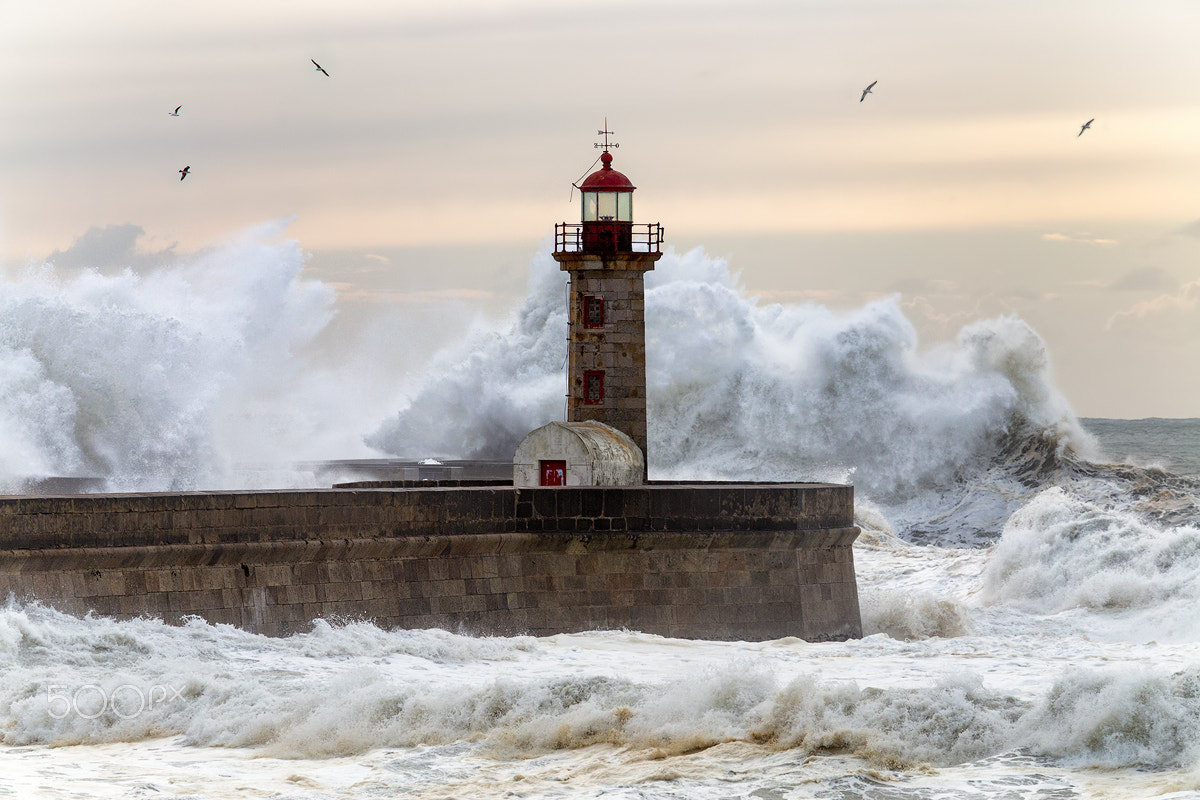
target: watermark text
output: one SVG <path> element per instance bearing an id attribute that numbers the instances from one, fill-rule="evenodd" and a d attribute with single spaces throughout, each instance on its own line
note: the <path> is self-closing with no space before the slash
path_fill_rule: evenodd
<path id="1" fill-rule="evenodd" d="M 156 684 L 144 687 L 133 684 L 123 684 L 113 687 L 107 687 L 96 684 L 85 684 L 73 689 L 64 685 L 47 685 L 47 709 L 50 717 L 57 720 L 74 714 L 85 719 L 96 719 L 108 712 L 123 719 L 132 719 L 147 711 L 172 702 L 185 700 L 181 690 L 173 686 Z"/>

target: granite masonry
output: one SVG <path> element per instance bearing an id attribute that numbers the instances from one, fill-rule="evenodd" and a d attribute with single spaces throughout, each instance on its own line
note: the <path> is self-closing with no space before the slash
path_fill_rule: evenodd
<path id="1" fill-rule="evenodd" d="M 439 628 L 478 634 L 534 634 L 626 628 L 673 637 L 758 640 L 792 636 L 814 641 L 862 635 L 853 560 L 853 488 L 826 484 L 653 484 L 634 487 L 516 487 L 502 482 L 447 482 L 443 484 L 366 482 L 327 490 L 121 494 L 0 498 L 0 595 L 44 602 L 64 612 L 126 618 L 150 614 L 176 623 L 192 615 L 274 636 L 306 631 L 315 619 L 370 619 L 382 627 Z"/>

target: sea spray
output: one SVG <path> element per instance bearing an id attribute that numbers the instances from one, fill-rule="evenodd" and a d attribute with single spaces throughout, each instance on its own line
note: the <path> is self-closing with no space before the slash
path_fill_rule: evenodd
<path id="1" fill-rule="evenodd" d="M 1061 433 L 1055 446 L 1067 448 L 1070 435 L 1082 437 L 1063 399 L 1050 384 L 1044 343 L 1024 322 L 1006 317 L 965 327 L 957 343 L 918 352 L 916 333 L 893 297 L 841 315 L 819 305 L 763 305 L 747 295 L 734 274 L 699 251 L 664 260 L 648 280 L 647 307 L 651 463 L 671 478 L 692 476 L 771 479 L 843 479 L 852 474 L 854 485 L 877 501 L 895 504 L 975 475 L 991 464 L 1005 435 L 1029 436 L 1051 429 Z"/>
<path id="2" fill-rule="evenodd" d="M 1171 674 L 1148 669 L 1122 671 L 1087 669 L 1068 669 L 1022 721 L 1020 734 L 1032 751 L 1069 762 L 1091 766 L 1118 767 L 1136 766 L 1153 769 L 1196 767 L 1200 760 L 1200 669 L 1193 667 Z"/>
<path id="3" fill-rule="evenodd" d="M 6 446 L 0 457 L 0 481 L 13 491 L 30 477 L 67 475 L 104 479 L 103 489 L 149 490 L 311 485 L 312 476 L 286 472 L 288 461 L 346 455 L 346 445 L 404 457 L 508 458 L 524 433 L 564 414 L 565 275 L 545 250 L 533 257 L 526 300 L 503 324 L 469 324 L 459 340 L 432 356 L 424 373 L 412 380 L 399 376 L 382 404 L 371 348 L 359 342 L 332 366 L 319 366 L 305 354 L 336 312 L 333 287 L 301 277 L 306 256 L 296 242 L 278 240 L 286 221 L 246 233 L 226 246 L 139 272 L 58 274 L 48 265 L 4 283 L 0 297 L 0 431 Z M 858 499 L 871 501 L 907 541 L 976 546 L 993 542 L 1011 513 L 1047 485 L 1071 476 L 1091 444 L 1053 384 L 1044 343 L 1026 323 L 1009 316 L 965 326 L 955 342 L 919 348 L 915 331 L 894 297 L 841 313 L 816 304 L 766 304 L 749 295 L 726 263 L 697 250 L 667 253 L 647 278 L 648 393 L 651 478 L 687 479 L 829 480 L 854 483 Z M 237 470 L 248 461 L 277 466 L 276 472 Z"/>
<path id="4" fill-rule="evenodd" d="M 480 324 L 471 326 L 461 340 L 448 346 L 434 357 L 426 374 L 411 388 L 406 406 L 364 438 L 367 444 L 391 455 L 509 460 L 524 434 L 564 415 L 567 315 L 564 289 L 566 278 L 547 251 L 541 251 L 532 261 L 527 296 L 520 308 L 503 322 L 500 329 Z"/>
<path id="5" fill-rule="evenodd" d="M 1200 631 L 1193 609 L 1200 598 L 1200 525 L 1161 526 L 1128 508 L 1111 508 L 1112 503 L 1073 495 L 1061 486 L 1045 489 L 1010 518 L 983 571 L 980 600 L 986 603 L 1011 605 L 1033 613 L 1049 614 L 1076 609 L 1091 609 L 1112 616 L 1108 627 L 1123 630 L 1125 636 L 1191 641 Z"/>
<path id="6" fill-rule="evenodd" d="M 864 636 L 880 633 L 901 641 L 912 641 L 933 637 L 945 638 L 963 636 L 971 631 L 970 611 L 964 603 L 956 599 L 925 592 L 903 592 L 869 591 L 860 593 L 860 603 Z"/>
<path id="7" fill-rule="evenodd" d="M 853 481 L 859 495 L 876 501 L 903 537 L 977 545 L 994 539 L 1006 519 L 1032 491 L 1019 472 L 1088 450 L 1091 442 L 1052 383 L 1045 344 L 1027 324 L 1013 316 L 977 322 L 964 328 L 957 341 L 919 350 L 915 330 L 893 297 L 841 314 L 816 304 L 764 304 L 748 294 L 726 263 L 696 249 L 683 254 L 669 249 L 646 279 L 649 454 L 651 478 Z M 441 352 L 408 403 L 365 439 L 372 446 L 397 456 L 433 455 L 507 459 L 526 432 L 562 415 L 566 332 L 564 277 L 547 252 L 533 259 L 528 296 L 519 310 L 499 329 L 474 328 L 459 344 Z"/>
<path id="8" fill-rule="evenodd" d="M 333 382 L 313 369 L 299 353 L 333 318 L 335 293 L 329 285 L 300 277 L 306 259 L 297 242 L 278 240 L 286 221 L 245 232 L 226 245 L 163 266 L 105 274 L 88 269 L 60 273 L 49 263 L 0 282 L 0 427 L 5 447 L 0 460 L 0 482 L 12 490 L 31 477 L 76 476 L 103 479 L 108 490 L 224 488 L 240 480 L 229 472 L 237 462 L 297 457 L 306 437 L 343 424 L 337 403 L 329 403 L 315 420 L 306 404 L 322 394 L 315 384 Z"/>

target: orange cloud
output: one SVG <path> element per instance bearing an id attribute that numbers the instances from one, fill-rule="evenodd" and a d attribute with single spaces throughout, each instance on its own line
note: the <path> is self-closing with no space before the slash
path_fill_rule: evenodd
<path id="1" fill-rule="evenodd" d="M 1118 240 L 1103 238 L 1093 237 L 1088 233 L 1084 232 L 1073 236 L 1059 233 L 1046 233 L 1041 236 L 1042 240 L 1079 243 L 1109 247 L 1115 246 L 1119 244 Z"/>

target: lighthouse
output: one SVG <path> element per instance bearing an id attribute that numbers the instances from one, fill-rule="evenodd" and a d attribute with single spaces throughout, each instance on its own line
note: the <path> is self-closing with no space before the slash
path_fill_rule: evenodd
<path id="1" fill-rule="evenodd" d="M 644 466 L 647 462 L 647 430 L 644 277 L 661 257 L 662 228 L 659 224 L 633 222 L 633 193 L 636 188 L 627 176 L 615 169 L 606 131 L 599 169 L 586 177 L 578 186 L 581 197 L 581 222 L 556 224 L 554 258 L 570 276 L 568 299 L 569 330 L 567 388 L 567 422 L 600 421 L 626 434 L 642 452 Z"/>

